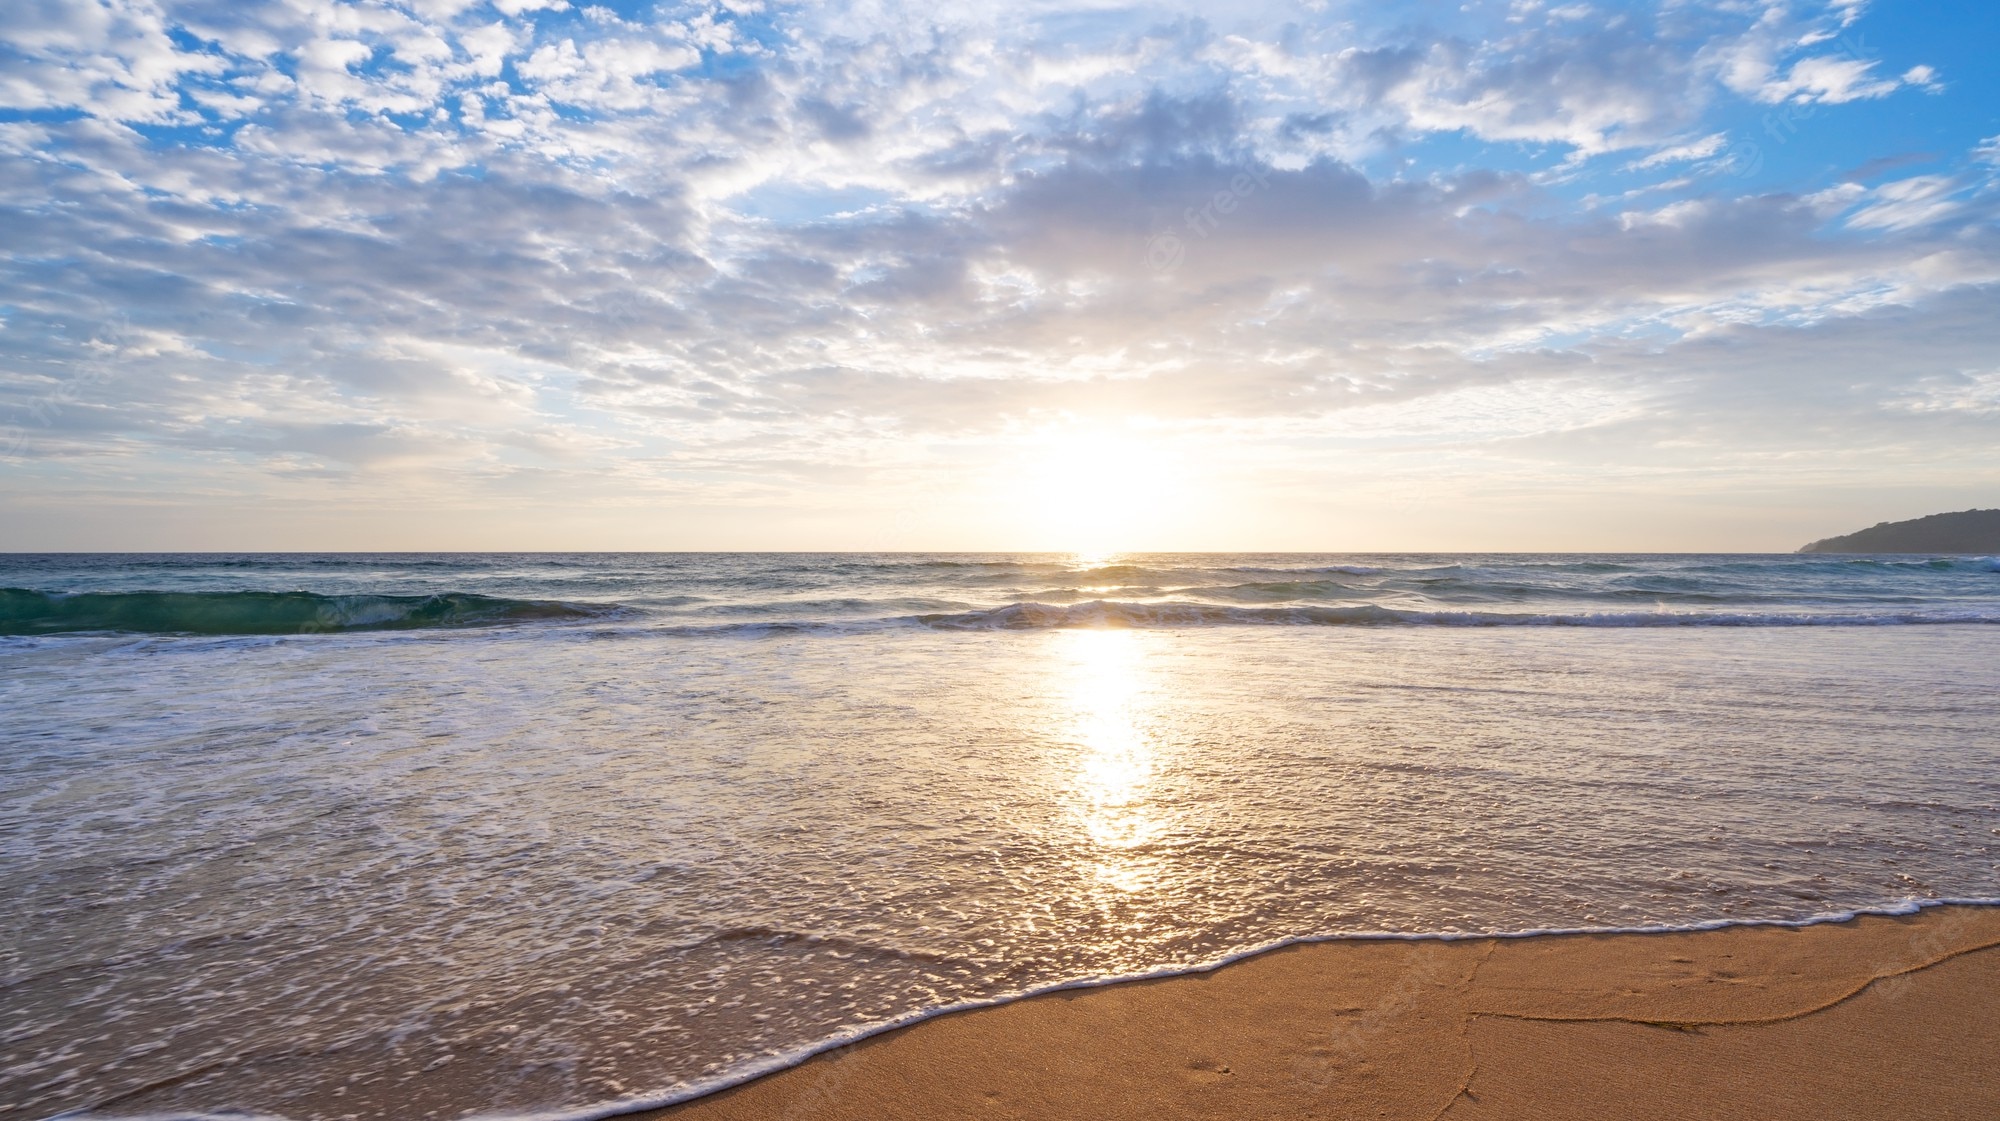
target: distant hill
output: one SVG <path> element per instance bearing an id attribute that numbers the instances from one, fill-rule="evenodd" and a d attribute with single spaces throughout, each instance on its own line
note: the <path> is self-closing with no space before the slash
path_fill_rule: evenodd
<path id="1" fill-rule="evenodd" d="M 1942 513 L 1899 522 L 1884 522 L 1857 532 L 1813 542 L 1801 548 L 1799 553 L 1969 553 L 2000 554 L 2000 509 L 1976 510 Z"/>

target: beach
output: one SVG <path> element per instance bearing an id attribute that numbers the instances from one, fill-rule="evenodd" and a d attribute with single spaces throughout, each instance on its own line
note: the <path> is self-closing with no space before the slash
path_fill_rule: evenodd
<path id="1" fill-rule="evenodd" d="M 1699 1030 L 1519 1017 L 1617 1016 L 1682 1023 L 1791 1015 L 1982 937 L 1992 912 L 1934 907 L 2000 901 L 1999 695 L 2000 560 L 1762 556 L 1159 555 L 1104 562 L 1046 555 L 19 555 L 1 560 L 0 737 L 11 749 L 0 805 L 0 1117 L 589 1120 L 694 1101 L 755 1116 L 1105 1113 L 1422 1117 L 1576 1082 L 1619 1096 L 1715 1068 L 1761 1083 L 1847 1069 L 1885 1095 L 1926 1080 L 1954 1084 L 1945 1051 L 1895 1036 L 1978 1041 L 1977 1004 L 1904 1000 L 1892 1020 L 1860 1031 L 1899 1058 L 1895 1072 L 1818 1057 L 1814 1033 L 1878 999 L 1870 994 L 1788 1026 Z M 868 1038 L 853 1064 L 910 1063 L 834 1085 L 822 1054 Z M 1910 977 L 1913 986 L 1977 967 L 1978 955 Z"/>
<path id="2" fill-rule="evenodd" d="M 0 1121 L 752 1121 L 2000 1118 L 2000 222 L 2000 3 L 1918 6 L 1861 0 L 1386 4 L 1300 0 L 986 4 L 772 0 L 26 0 L 0 23 L 0 532 Z"/>
<path id="3" fill-rule="evenodd" d="M 1681 1118 L 1991 1117 L 2000 1115 L 2000 1013 L 2000 907 L 1939 907 L 1908 917 L 1873 916 L 1807 927 L 1738 927 L 1696 932 L 1547 935 L 1508 939 L 1337 941 L 1287 947 L 1204 974 L 1053 993 L 933 1020 L 842 1048 L 747 1085 L 642 1117 L 657 1121 L 978 1117 L 1007 1118 Z"/>

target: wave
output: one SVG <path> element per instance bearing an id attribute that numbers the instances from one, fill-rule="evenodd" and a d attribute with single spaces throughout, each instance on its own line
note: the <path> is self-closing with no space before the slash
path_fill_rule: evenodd
<path id="1" fill-rule="evenodd" d="M 1236 964 L 1295 947 L 1335 943 L 1376 942 L 1423 943 L 1473 941 L 1514 941 L 1583 935 L 1649 936 L 1760 928 L 1799 930 L 1871 917 L 1901 918 L 1939 907 L 1996 907 L 2000 898 L 1974 897 L 1908 898 L 1815 913 L 1795 918 L 1720 918 L 1679 923 L 1526 928 L 1509 930 L 1357 931 L 1292 935 L 1251 944 L 1190 964 L 1118 974 L 1103 974 L 1022 986 L 997 994 L 915 1009 L 848 1026 L 770 1053 L 745 1057 L 723 1070 L 661 1087 L 626 1092 L 616 1099 L 471 1114 L 471 1121 L 602 1121 L 666 1108 L 711 1095 L 802 1064 L 822 1054 L 918 1024 L 963 1013 L 1001 1007 L 1057 993 L 1082 992 L 1144 982 L 1206 975 Z M 289 1116 L 238 1111 L 176 1111 L 133 1114 L 87 1111 L 108 1121 L 296 1121 Z"/>
<path id="2" fill-rule="evenodd" d="M 1277 626 L 1648 627 L 1848 626 L 2000 624 L 2000 612 L 1960 611 L 1912 611 L 1873 613 L 1739 612 L 1689 612 L 1519 613 L 1392 608 L 1375 605 L 1333 606 L 1238 607 L 1192 602 L 1137 603 L 1101 600 L 1065 606 L 1027 602 L 980 610 L 912 616 L 911 621 L 933 629 L 970 631 L 1075 628 L 1162 628 L 1259 625 Z"/>
<path id="3" fill-rule="evenodd" d="M 1244 566 L 1230 566 L 1219 570 L 1234 573 L 1288 575 L 1336 574 L 1360 576 L 1382 575 L 1389 570 L 1380 567 L 1360 564 L 1333 564 L 1329 565 L 1298 567 Z"/>
<path id="4" fill-rule="evenodd" d="M 239 591 L 206 593 L 156 591 L 57 593 L 0 587 L 0 637 L 85 632 L 211 635 L 268 635 L 485 626 L 523 622 L 573 620 L 601 617 L 619 609 L 607 606 L 510 599 L 458 592 L 423 595 L 327 595 L 304 592 Z"/>

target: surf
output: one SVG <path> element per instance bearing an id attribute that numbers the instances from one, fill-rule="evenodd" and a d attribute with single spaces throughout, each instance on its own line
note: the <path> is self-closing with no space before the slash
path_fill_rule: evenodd
<path id="1" fill-rule="evenodd" d="M 87 632 L 205 635 L 275 635 L 490 626 L 514 623 L 586 619 L 606 615 L 607 608 L 552 601 L 520 600 L 469 593 L 402 595 L 361 594 L 331 595 L 299 591 L 166 592 L 154 591 L 54 593 L 21 588 L 0 588 L 0 636 L 24 636 Z"/>

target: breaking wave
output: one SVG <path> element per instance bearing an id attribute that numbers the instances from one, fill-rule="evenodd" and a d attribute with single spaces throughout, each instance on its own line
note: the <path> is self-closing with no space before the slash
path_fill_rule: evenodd
<path id="1" fill-rule="evenodd" d="M 266 635 L 480 626 L 537 621 L 574 620 L 603 616 L 612 608 L 556 602 L 508 599 L 468 593 L 416 595 L 326 595 L 304 592 L 118 592 L 50 593 L 18 588 L 0 588 L 0 635 L 13 636 L 84 632 L 217 635 Z"/>
<path id="2" fill-rule="evenodd" d="M 1245 625 L 1288 626 L 1381 626 L 1414 625 L 1482 627 L 1514 626 L 1527 627 L 1856 626 L 1974 624 L 2000 623 L 2000 613 L 1975 611 L 1914 611 L 1859 613 L 1713 612 L 1662 611 L 1585 613 L 1464 611 L 1401 609 L 1375 605 L 1239 607 L 1190 602 L 1143 603 L 1098 601 L 1068 605 L 1016 603 L 985 610 L 919 615 L 912 621 L 939 630 L 1028 630 L 1093 627 L 1161 628 Z"/>

